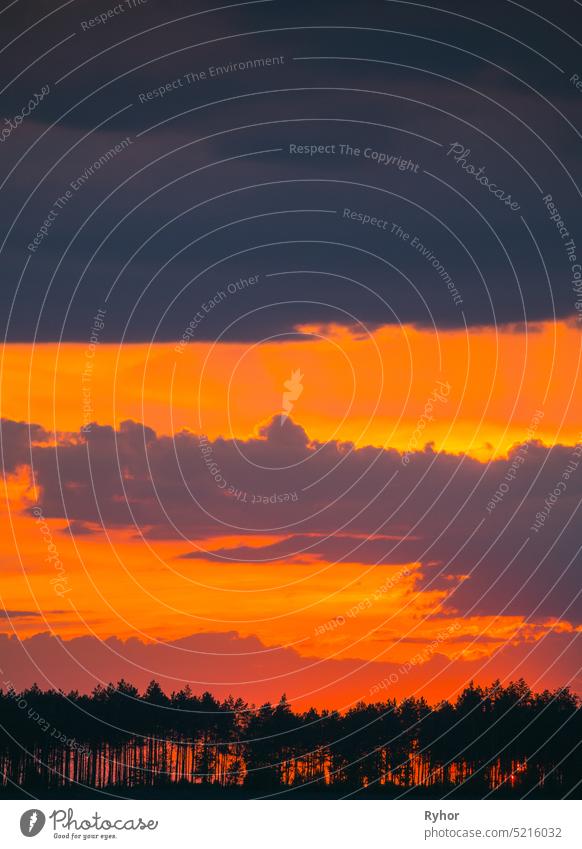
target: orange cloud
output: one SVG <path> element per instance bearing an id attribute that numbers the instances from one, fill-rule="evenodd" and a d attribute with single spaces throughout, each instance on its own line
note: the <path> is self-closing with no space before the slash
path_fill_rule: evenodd
<path id="1" fill-rule="evenodd" d="M 431 421 L 422 429 L 421 439 L 450 452 L 465 451 L 482 459 L 505 453 L 514 442 L 525 440 L 533 425 L 535 436 L 548 444 L 576 442 L 579 429 L 575 394 L 580 372 L 581 336 L 573 324 L 547 323 L 528 329 L 449 331 L 436 334 L 408 327 L 390 327 L 360 339 L 341 329 L 327 328 L 314 341 L 273 344 L 189 344 L 178 354 L 173 345 L 100 345 L 90 359 L 83 344 L 8 345 L 4 348 L 2 386 L 4 417 L 38 422 L 48 428 L 75 431 L 88 420 L 114 425 L 127 418 L 145 422 L 161 433 L 173 433 L 185 428 L 208 434 L 247 438 L 264 421 L 282 410 L 286 382 L 296 370 L 301 370 L 303 390 L 294 402 L 293 416 L 315 440 L 339 439 L 406 450 L 439 380 L 451 384 L 446 403 L 435 403 Z M 536 411 L 544 413 L 535 423 Z"/>

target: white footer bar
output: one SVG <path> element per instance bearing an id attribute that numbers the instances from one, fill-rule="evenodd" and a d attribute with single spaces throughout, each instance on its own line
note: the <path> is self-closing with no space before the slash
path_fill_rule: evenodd
<path id="1" fill-rule="evenodd" d="M 415 849 L 422 847 L 474 847 L 555 847 L 559 849 L 580 849 L 582 845 L 582 801 L 386 801 L 372 800 L 310 801 L 180 800 L 138 801 L 31 801 L 0 801 L 1 845 L 11 849 L 15 846 L 110 845 L 118 847 L 162 847 L 169 849 L 204 846 L 214 849 L 296 849 L 326 846 L 336 849 Z"/>

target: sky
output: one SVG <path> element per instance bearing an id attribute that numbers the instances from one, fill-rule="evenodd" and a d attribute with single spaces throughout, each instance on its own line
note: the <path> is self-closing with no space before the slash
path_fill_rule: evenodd
<path id="1" fill-rule="evenodd" d="M 535 690 L 568 686 L 580 693 L 582 428 L 581 412 L 582 242 L 579 219 L 581 33 L 574 26 L 575 4 L 415 2 L 368 0 L 360 3 L 263 0 L 213 7 L 203 2 L 15 2 L 1 10 L 0 250 L 2 254 L 0 400 L 3 497 L 0 509 L 0 684 L 88 689 L 121 676 L 143 687 L 154 676 L 168 690 L 184 685 L 259 702 L 286 694 L 295 706 L 346 707 L 354 702 L 421 694 L 433 702 L 451 697 L 468 683 L 525 678 Z"/>

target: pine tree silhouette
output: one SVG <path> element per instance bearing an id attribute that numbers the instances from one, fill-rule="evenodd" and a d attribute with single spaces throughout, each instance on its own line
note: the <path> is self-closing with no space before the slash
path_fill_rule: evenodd
<path id="1" fill-rule="evenodd" d="M 257 707 L 232 696 L 220 702 L 207 692 L 197 697 L 188 686 L 168 696 L 154 680 L 143 694 L 125 680 L 96 689 L 89 695 L 30 687 L 22 692 L 0 690 L 0 795 L 13 798 L 23 791 L 41 797 L 83 795 L 105 791 L 122 795 L 239 795 L 262 796 L 284 791 L 305 795 L 338 797 L 350 793 L 391 797 L 411 795 L 437 797 L 447 794 L 476 798 L 490 795 L 502 797 L 541 796 L 552 798 L 580 796 L 582 721 L 581 701 L 566 688 L 534 694 L 522 679 L 504 686 L 497 681 L 484 688 L 470 683 L 454 702 L 445 701 L 431 708 L 424 699 L 411 698 L 366 704 L 361 701 L 345 713 L 323 710 L 293 711 L 284 694 L 274 707 L 270 702 Z"/>

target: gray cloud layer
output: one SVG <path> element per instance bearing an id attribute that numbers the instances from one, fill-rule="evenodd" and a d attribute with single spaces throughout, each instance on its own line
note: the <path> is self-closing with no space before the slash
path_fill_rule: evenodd
<path id="1" fill-rule="evenodd" d="M 190 684 L 197 694 L 209 689 L 216 697 L 240 696 L 256 703 L 278 699 L 283 692 L 294 702 L 304 706 L 342 704 L 343 699 L 377 701 L 423 692 L 427 682 L 434 678 L 443 696 L 451 694 L 477 676 L 483 683 L 498 678 L 509 680 L 525 675 L 533 688 L 554 688 L 570 682 L 574 690 L 579 689 L 577 650 L 571 635 L 551 634 L 537 644 L 503 648 L 489 665 L 484 661 L 456 661 L 452 666 L 444 655 L 437 653 L 420 665 L 354 660 L 331 660 L 319 657 L 301 657 L 294 649 L 264 645 L 256 636 L 242 637 L 235 632 L 195 634 L 170 643 L 144 643 L 136 639 L 121 640 L 113 637 L 103 641 L 88 636 L 66 640 L 44 633 L 22 640 L 0 634 L 0 649 L 4 670 L 3 679 L 19 689 L 37 682 L 39 686 L 90 691 L 97 685 L 124 678 L 142 689 L 155 677 L 167 692 Z M 411 645 L 411 658 L 418 650 L 418 646 Z M 559 667 L 552 665 L 561 654 Z"/>
<path id="2" fill-rule="evenodd" d="M 136 422 L 123 422 L 119 430 L 96 425 L 87 434 L 61 435 L 55 447 L 33 444 L 31 451 L 44 516 L 69 519 L 73 531 L 103 525 L 108 528 L 132 528 L 149 538 L 180 539 L 190 543 L 192 568 L 217 536 L 276 534 L 283 541 L 250 550 L 246 546 L 217 549 L 209 559 L 275 563 L 315 557 L 327 561 L 400 563 L 421 561 L 423 586 L 442 587 L 450 575 L 470 577 L 455 581 L 446 605 L 462 614 L 503 612 L 541 618 L 553 615 L 580 622 L 579 588 L 576 573 L 580 564 L 579 508 L 582 491 L 582 472 L 578 467 L 582 448 L 562 445 L 549 448 L 538 442 L 514 447 L 508 458 L 485 464 L 464 455 L 437 454 L 429 447 L 412 455 L 406 466 L 399 451 L 334 442 L 322 444 L 310 440 L 303 429 L 288 419 L 283 426 L 277 416 L 257 437 L 244 441 L 201 439 L 188 431 L 165 437 Z M 7 422 L 4 455 L 6 473 L 29 461 L 23 445 L 28 438 L 28 424 Z"/>

